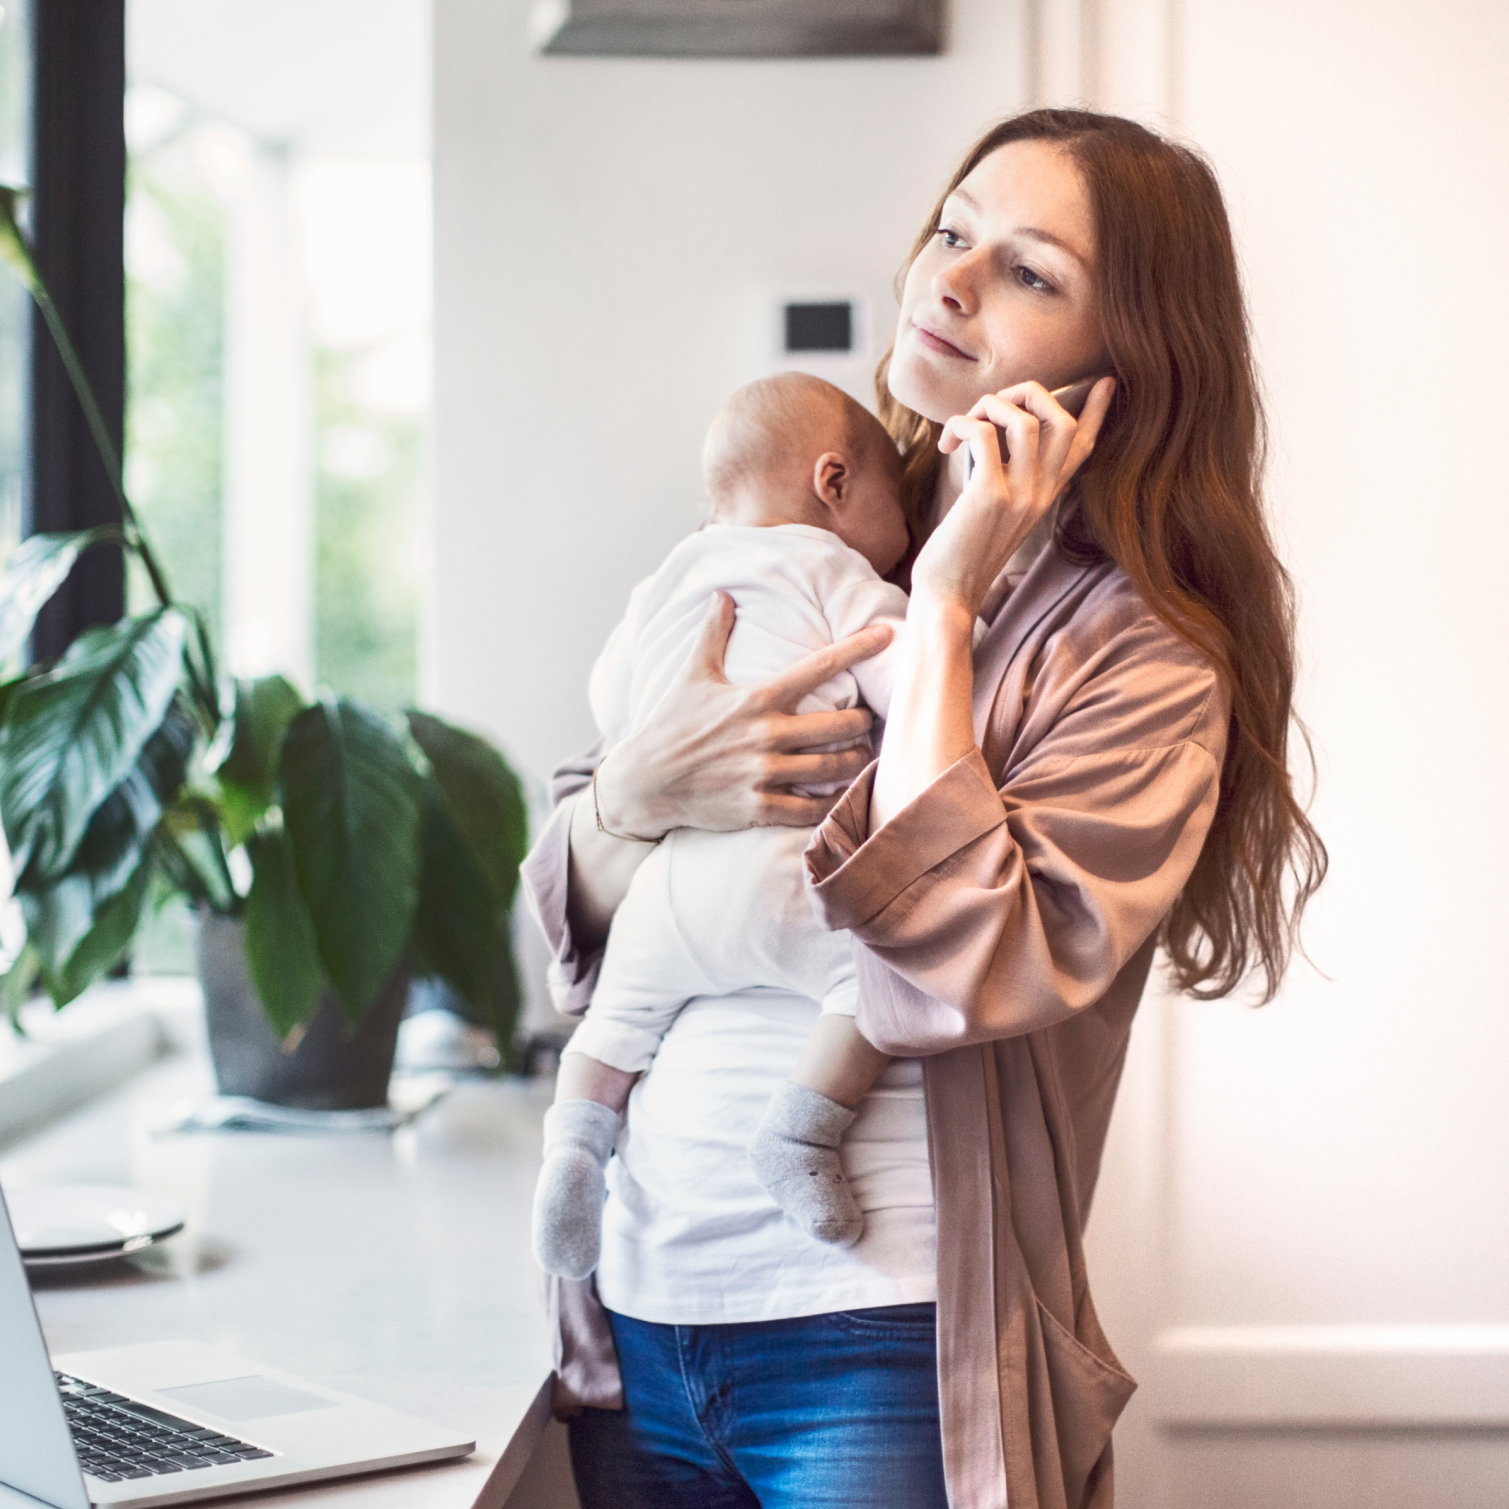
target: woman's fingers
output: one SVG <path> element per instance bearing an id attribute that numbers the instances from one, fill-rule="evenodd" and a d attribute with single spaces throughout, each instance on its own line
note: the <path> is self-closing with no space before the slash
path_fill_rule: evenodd
<path id="1" fill-rule="evenodd" d="M 1054 402 L 1038 384 L 1027 384 L 1009 391 L 1017 396 L 1010 400 L 1000 394 L 987 394 L 980 399 L 971 412 L 974 417 L 987 420 L 1007 436 L 1005 465 L 1014 496 L 1029 508 L 1039 492 L 1040 464 L 1045 446 L 1043 430 L 1048 429 L 1047 443 L 1052 444 L 1058 428 L 1039 415 L 1031 405 L 1062 415 Z"/>
<path id="2" fill-rule="evenodd" d="M 866 739 L 873 722 L 873 716 L 867 708 L 858 706 L 845 710 L 798 714 L 772 713 L 764 731 L 768 746 L 772 751 L 783 754 L 797 754 L 830 746 L 850 746 Z"/>
<path id="3" fill-rule="evenodd" d="M 1057 483 L 1060 490 L 1065 486 L 1092 452 L 1115 392 L 1116 381 L 1114 377 L 1107 376 L 1099 380 L 1091 390 L 1079 417 L 1070 446 L 1060 466 Z"/>
<path id="4" fill-rule="evenodd" d="M 967 445 L 973 446 L 976 466 L 987 466 L 993 463 L 998 467 L 1005 463 L 1007 451 L 1001 444 L 1000 426 L 973 410 L 969 414 L 952 416 L 945 424 L 939 443 L 939 450 L 944 454 L 949 454 Z"/>
<path id="5" fill-rule="evenodd" d="M 795 786 L 812 787 L 851 782 L 869 763 L 873 756 L 868 740 L 845 748 L 803 753 L 778 754 L 767 757 L 765 777 L 758 787 L 762 790 L 786 790 Z"/>
<path id="6" fill-rule="evenodd" d="M 718 591 L 712 595 L 702 629 L 691 657 L 691 666 L 704 678 L 727 684 L 723 670 L 727 647 L 735 623 L 735 608 L 732 598 L 726 593 Z"/>
<path id="7" fill-rule="evenodd" d="M 1077 418 L 1066 410 L 1039 382 L 1023 383 L 982 397 L 971 411 L 972 418 L 987 418 L 1008 436 L 1007 472 L 1020 484 L 1032 484 L 1032 492 L 1044 494 L 1038 501 L 1057 496 L 1091 453 L 1115 391 L 1115 377 L 1107 376 L 1098 379 L 1089 391 Z M 1022 446 L 1036 446 L 1032 457 L 1019 453 Z M 1034 466 L 1012 464 L 1032 460 Z"/>
<path id="8" fill-rule="evenodd" d="M 889 624 L 877 623 L 808 655 L 787 670 L 763 684 L 762 691 L 767 705 L 791 713 L 801 700 L 833 677 L 880 652 L 890 643 L 893 632 Z M 816 736 L 807 743 L 828 742 Z"/>
<path id="9" fill-rule="evenodd" d="M 993 495 L 1004 493 L 1007 459 L 1004 454 L 998 428 L 991 420 L 966 416 L 953 416 L 946 423 L 939 444 L 940 451 L 947 454 L 967 446 L 974 460 L 970 474 L 970 486 L 977 492 L 983 490 Z"/>
<path id="10" fill-rule="evenodd" d="M 842 793 L 820 797 L 809 797 L 783 791 L 773 791 L 765 794 L 757 806 L 755 821 L 749 826 L 788 826 L 811 827 L 823 822 Z"/>

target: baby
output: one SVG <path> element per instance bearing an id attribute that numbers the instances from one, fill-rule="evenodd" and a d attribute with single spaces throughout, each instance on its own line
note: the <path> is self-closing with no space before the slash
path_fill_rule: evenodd
<path id="1" fill-rule="evenodd" d="M 607 1165 L 633 1082 L 649 1065 L 672 1021 L 689 999 L 763 985 L 818 1000 L 822 1010 L 790 1080 L 775 1095 L 748 1150 L 756 1177 L 784 1212 L 820 1241 L 846 1246 L 860 1238 L 864 1220 L 841 1170 L 838 1148 L 860 1101 L 890 1060 L 862 1038 L 854 1023 L 857 990 L 849 936 L 824 930 L 805 896 L 802 857 L 811 830 L 767 826 L 727 834 L 677 828 L 647 854 L 614 918 L 590 1008 L 564 1051 L 554 1105 L 545 1117 L 545 1159 L 534 1204 L 534 1252 L 547 1272 L 582 1278 L 598 1264 Z M 899 562 L 908 545 L 896 448 L 877 420 L 840 390 L 809 375 L 785 374 L 741 388 L 716 417 L 703 449 L 710 522 L 676 547 L 657 572 L 638 586 L 592 673 L 589 700 L 609 747 L 636 729 L 689 658 L 715 590 L 729 592 L 738 610 L 723 672 L 736 685 L 763 679 L 873 622 L 905 618 L 906 595 L 880 578 Z M 889 705 L 896 647 L 890 648 L 826 683 L 800 705 L 800 712 L 851 707 L 859 695 L 882 718 Z"/>

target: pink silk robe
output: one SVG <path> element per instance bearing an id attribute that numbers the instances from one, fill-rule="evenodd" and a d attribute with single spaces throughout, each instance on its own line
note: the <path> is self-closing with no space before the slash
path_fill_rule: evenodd
<path id="1" fill-rule="evenodd" d="M 867 839 L 872 766 L 843 797 L 806 851 L 813 901 L 829 926 L 853 930 L 861 990 L 857 1024 L 880 1049 L 923 1059 L 929 1141 L 937 1211 L 939 1375 L 945 1470 L 953 1509 L 1111 1509 L 1111 1429 L 1135 1387 L 1100 1329 L 1088 1288 L 1081 1240 L 1132 1023 L 1153 957 L 1158 928 L 1191 872 L 1214 814 L 1229 717 L 1228 697 L 1212 665 L 1155 618 L 1114 565 L 1073 566 L 1048 548 L 1003 600 L 975 652 L 975 751 L 948 770 L 892 821 Z M 590 1282 L 550 1285 L 558 1329 L 558 1404 L 622 1407 L 612 1340 Z M 566 918 L 569 808 L 559 809 L 526 862 L 525 886 L 554 950 L 553 982 L 564 1010 L 586 1009 L 598 960 L 575 947 Z M 557 800 L 586 783 L 591 756 L 557 773 Z"/>

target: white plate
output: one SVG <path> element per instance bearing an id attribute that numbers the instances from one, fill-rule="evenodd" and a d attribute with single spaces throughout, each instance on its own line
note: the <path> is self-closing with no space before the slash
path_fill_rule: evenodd
<path id="1" fill-rule="evenodd" d="M 112 1260 L 158 1242 L 180 1231 L 186 1218 L 183 1205 L 170 1197 L 124 1187 L 75 1185 L 58 1185 L 6 1190 L 6 1200 L 24 1264 L 33 1269 Z"/>

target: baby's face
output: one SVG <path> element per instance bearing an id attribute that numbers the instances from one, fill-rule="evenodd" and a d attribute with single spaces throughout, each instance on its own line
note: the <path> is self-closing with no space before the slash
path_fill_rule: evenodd
<path id="1" fill-rule="evenodd" d="M 899 462 L 887 455 L 872 455 L 857 465 L 852 480 L 852 492 L 847 505 L 835 517 L 831 527 L 845 543 L 865 557 L 880 576 L 885 576 L 901 561 L 911 542 L 901 502 Z"/>

